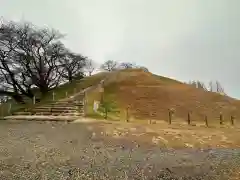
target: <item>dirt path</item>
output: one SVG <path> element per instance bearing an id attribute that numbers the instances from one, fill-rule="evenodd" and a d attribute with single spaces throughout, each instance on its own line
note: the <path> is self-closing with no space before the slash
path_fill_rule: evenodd
<path id="1" fill-rule="evenodd" d="M 83 179 L 161 179 L 172 180 L 189 179 L 214 179 L 223 180 L 232 178 L 240 179 L 236 172 L 240 171 L 240 151 L 236 149 L 224 148 L 226 149 L 212 149 L 186 148 L 172 149 L 152 143 L 146 143 L 137 139 L 112 137 L 111 134 L 107 134 L 103 129 L 102 123 L 80 123 L 70 124 L 58 123 L 22 122 L 20 123 L 0 122 L 0 179 L 52 179 L 50 180 Z M 108 127 L 106 123 L 104 127 Z"/>

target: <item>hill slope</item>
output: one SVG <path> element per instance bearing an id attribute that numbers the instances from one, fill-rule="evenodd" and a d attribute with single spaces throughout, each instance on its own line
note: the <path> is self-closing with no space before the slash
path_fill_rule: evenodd
<path id="1" fill-rule="evenodd" d="M 33 105 L 33 102 L 30 100 L 25 102 L 27 103 L 23 105 L 21 104 L 17 104 L 15 101 L 11 100 L 7 101 L 6 103 L 0 104 L 0 117 L 3 117 L 11 114 L 17 112 L 21 111 L 27 108 L 28 109 L 32 109 L 32 108 L 47 104 L 53 101 L 58 101 L 59 100 L 70 97 L 84 89 L 91 86 L 98 84 L 107 74 L 108 73 L 102 72 L 95 75 L 89 76 L 91 77 L 86 77 L 78 80 L 74 80 L 74 81 L 70 83 L 66 83 L 53 90 L 49 91 L 47 95 L 40 102 Z M 54 100 L 53 99 L 53 92 L 54 94 Z M 35 94 L 36 97 L 39 94 Z"/>
<path id="2" fill-rule="evenodd" d="M 191 86 L 169 78 L 159 76 L 139 70 L 124 70 L 111 73 L 105 83 L 105 97 L 110 97 L 116 101 L 120 109 L 124 110 L 128 106 L 130 106 L 130 112 L 131 116 L 137 119 L 146 119 L 167 120 L 169 108 L 173 108 L 175 110 L 174 119 L 182 119 L 186 120 L 188 112 L 192 112 L 191 116 L 193 120 L 203 120 L 205 115 L 207 115 L 209 119 L 219 119 L 220 112 L 223 112 L 224 118 L 229 120 L 231 115 L 240 117 L 240 101 L 232 98 L 215 93 L 204 91 L 200 89 L 197 89 Z"/>
<path id="3" fill-rule="evenodd" d="M 192 112 L 191 119 L 194 121 L 204 120 L 204 116 L 207 115 L 209 120 L 218 120 L 221 111 L 223 114 L 225 119 L 229 121 L 231 115 L 238 117 L 240 117 L 240 101 L 229 97 L 214 93 L 201 90 L 175 80 L 145 72 L 139 69 L 135 69 L 133 70 L 122 70 L 109 73 L 101 73 L 79 80 L 77 80 L 69 84 L 65 84 L 54 90 L 55 96 L 55 102 L 66 97 L 66 91 L 69 97 L 89 86 L 98 84 L 103 79 L 105 79 L 104 88 L 104 100 L 114 101 L 121 113 L 120 114 L 121 118 L 125 117 L 126 108 L 130 106 L 129 113 L 132 118 L 141 120 L 146 119 L 167 120 L 169 109 L 175 109 L 174 118 L 176 120 L 182 120 L 186 121 L 188 112 Z M 21 106 L 14 104 L 10 101 L 0 106 L 0 115 L 5 116 L 14 112 L 19 111 L 24 108 L 33 108 L 32 103 Z M 88 111 L 91 113 L 94 100 L 100 100 L 100 94 L 97 88 L 94 93 L 88 93 Z M 42 101 L 34 106 L 43 105 L 51 100 L 52 92 L 50 92 Z M 9 105 L 11 102 L 11 112 L 8 112 Z"/>

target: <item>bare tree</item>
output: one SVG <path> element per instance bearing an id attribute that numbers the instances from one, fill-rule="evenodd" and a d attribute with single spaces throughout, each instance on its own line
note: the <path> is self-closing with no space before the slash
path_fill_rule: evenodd
<path id="1" fill-rule="evenodd" d="M 33 87 L 37 87 L 44 96 L 49 90 L 58 86 L 60 82 L 62 77 L 59 73 L 60 61 L 63 57 L 63 53 L 64 47 L 60 40 L 63 36 L 55 30 L 43 29 L 34 28 L 32 25 L 26 23 L 22 24 L 12 22 L 5 24 L 1 24 L 0 31 L 0 76 L 4 83 L 2 89 L 0 90 L 0 94 L 4 94 L 12 97 L 19 102 L 23 102 L 21 95 L 27 96 L 31 98 L 34 96 L 32 90 Z"/>
<path id="2" fill-rule="evenodd" d="M 219 81 L 211 81 L 208 83 L 208 87 L 206 87 L 206 86 L 203 82 L 199 81 L 191 81 L 187 83 L 187 84 L 191 85 L 196 88 L 202 89 L 206 91 L 215 92 L 226 95 L 226 94 L 223 87 L 220 83 Z"/>
<path id="3" fill-rule="evenodd" d="M 101 70 L 102 69 L 106 71 L 110 71 L 108 72 L 116 70 L 118 65 L 118 63 L 117 62 L 112 60 L 107 60 L 109 61 L 105 61 L 101 66 Z"/>
<path id="4" fill-rule="evenodd" d="M 16 61 L 20 66 L 20 67 L 24 68 L 23 74 L 32 83 L 39 88 L 40 92 L 44 95 L 51 89 L 56 87 L 60 84 L 61 77 L 58 73 L 59 60 L 63 57 L 62 54 L 63 44 L 59 41 L 63 36 L 55 30 L 43 29 L 39 29 L 35 28 L 31 25 L 27 24 L 23 24 L 22 26 L 15 25 L 16 36 L 15 37 L 16 41 L 18 41 L 18 46 L 14 50 L 16 57 Z"/>
<path id="5" fill-rule="evenodd" d="M 18 54 L 15 52 L 18 47 L 21 39 L 17 38 L 17 34 L 18 32 L 16 26 L 13 24 L 1 24 L 0 31 L 0 71 L 1 85 L 0 94 L 10 96 L 19 102 L 24 103 L 23 99 L 21 95 L 21 94 L 25 95 L 29 97 L 32 97 L 33 95 L 29 89 L 30 87 L 31 89 L 32 84 L 26 77 L 24 73 L 24 68 L 20 66 L 18 62 L 17 63 Z"/>
<path id="6" fill-rule="evenodd" d="M 207 89 L 204 83 L 198 80 L 196 81 L 191 81 L 187 84 L 194 86 L 193 87 L 207 91 Z"/>
<path id="7" fill-rule="evenodd" d="M 197 88 L 202 89 L 206 91 L 207 91 L 207 89 L 204 83 L 200 81 L 195 82 L 197 83 Z"/>
<path id="8" fill-rule="evenodd" d="M 135 64 L 136 63 L 129 62 L 123 62 L 120 64 L 120 68 L 123 69 L 131 69 L 139 67 Z"/>
<path id="9" fill-rule="evenodd" d="M 216 81 L 217 92 L 223 94 L 225 94 L 224 88 L 223 87 L 220 83 L 219 81 Z"/>
<path id="10" fill-rule="evenodd" d="M 72 82 L 74 78 L 83 78 L 84 76 L 84 72 L 83 68 L 84 68 L 86 64 L 86 59 L 88 58 L 78 54 L 75 54 L 67 50 L 66 49 L 64 53 L 63 51 L 63 56 L 60 60 L 60 65 L 59 72 L 63 78 L 69 80 L 67 81 Z"/>
<path id="11" fill-rule="evenodd" d="M 210 81 L 209 84 L 209 90 L 210 92 L 214 92 L 214 86 L 213 88 L 214 85 L 212 81 Z"/>
<path id="12" fill-rule="evenodd" d="M 141 69 L 145 71 L 145 72 L 149 72 L 148 68 L 147 68 L 143 66 L 137 65 L 136 63 L 132 62 L 122 62 L 121 64 L 120 62 L 119 68 L 122 69 Z"/>
<path id="13" fill-rule="evenodd" d="M 211 92 L 215 92 L 226 95 L 225 91 L 223 87 L 219 81 L 210 81 L 209 84 L 209 91 Z"/>
<path id="14" fill-rule="evenodd" d="M 84 68 L 86 73 L 87 71 L 88 76 L 91 76 L 94 71 L 96 70 L 96 66 L 92 59 L 88 59 L 88 57 L 85 61 L 85 67 Z"/>
<path id="15" fill-rule="evenodd" d="M 148 68 L 143 66 L 142 66 L 137 67 L 141 69 L 145 72 L 149 72 Z"/>

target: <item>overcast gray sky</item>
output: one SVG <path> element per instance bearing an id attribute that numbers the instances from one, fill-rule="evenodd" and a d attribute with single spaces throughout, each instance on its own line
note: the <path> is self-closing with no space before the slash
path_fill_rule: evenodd
<path id="1" fill-rule="evenodd" d="M 19 20 L 30 21 L 39 26 L 46 26 L 57 29 L 63 33 L 67 34 L 65 41 L 67 46 L 73 50 L 88 56 L 100 63 L 109 59 L 120 61 L 130 61 L 148 67 L 151 72 L 184 81 L 195 79 L 204 81 L 215 80 L 219 80 L 225 88 L 229 95 L 240 98 L 240 85 L 239 81 L 240 77 L 238 71 L 240 68 L 240 0 L 40 0 L 0 0 L 0 16 L 7 20 Z"/>

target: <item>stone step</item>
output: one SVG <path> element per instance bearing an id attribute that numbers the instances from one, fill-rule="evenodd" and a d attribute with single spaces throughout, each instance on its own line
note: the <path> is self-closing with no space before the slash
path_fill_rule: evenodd
<path id="1" fill-rule="evenodd" d="M 81 116 L 84 114 L 82 113 L 57 113 L 43 112 L 38 112 L 33 115 L 39 115 L 39 116 L 43 115 L 58 116 Z"/>
<path id="2" fill-rule="evenodd" d="M 32 113 L 30 112 L 16 112 L 12 113 L 12 115 L 32 115 Z"/>
<path id="3" fill-rule="evenodd" d="M 26 111 L 14 112 L 13 115 L 31 115 L 37 113 L 46 113 L 50 114 L 53 113 L 57 114 L 68 113 L 74 113 L 72 114 L 77 113 L 84 113 L 84 109 L 79 109 L 81 110 L 76 111 L 78 110 L 71 110 L 61 111 L 57 111 L 51 110 L 53 111 L 35 111 L 37 110 Z"/>
<path id="4" fill-rule="evenodd" d="M 40 106 L 38 107 L 33 108 L 36 109 L 61 109 L 59 110 L 64 109 L 71 109 L 69 110 L 73 109 L 71 110 L 78 109 L 78 106 Z"/>
<path id="5" fill-rule="evenodd" d="M 64 107 L 65 106 L 70 107 L 73 106 L 71 107 L 76 106 L 82 106 L 85 104 L 83 103 L 79 103 L 65 104 L 58 104 L 54 103 L 56 104 L 46 104 L 43 106 L 48 107 L 53 107 L 51 106 L 58 107 Z"/>
<path id="6" fill-rule="evenodd" d="M 45 104 L 72 104 L 79 103 L 83 102 L 84 98 L 80 99 L 73 100 L 75 99 L 70 99 L 55 101 L 46 101 Z"/>
<path id="7" fill-rule="evenodd" d="M 78 112 L 16 112 L 12 114 L 15 115 L 45 115 L 60 116 L 58 115 L 67 116 L 81 116 L 85 113 L 82 111 Z"/>
<path id="8" fill-rule="evenodd" d="M 85 104 L 82 102 L 80 103 L 70 103 L 72 104 L 68 103 L 63 104 L 65 103 L 59 103 L 47 104 L 43 105 L 46 106 L 50 106 L 48 107 L 53 106 L 61 106 L 59 107 L 64 106 L 70 106 L 68 107 L 73 106 L 82 106 Z"/>
<path id="9" fill-rule="evenodd" d="M 51 109 L 35 109 L 30 111 L 31 112 L 36 112 L 34 113 L 39 112 L 45 112 L 60 113 L 74 113 L 79 111 L 75 110 L 71 110 L 65 109 L 65 110 Z"/>
<path id="10" fill-rule="evenodd" d="M 58 110 L 76 110 L 80 108 L 73 106 L 74 107 L 65 106 L 67 107 L 63 106 L 59 107 L 61 106 L 42 106 L 34 108 L 34 110 L 49 110 L 53 109 Z"/>
<path id="11" fill-rule="evenodd" d="M 83 104 L 83 101 L 80 101 L 76 102 L 60 102 L 48 103 L 46 104 L 53 105 L 64 105 L 62 104 L 67 105 L 72 105 L 79 104 Z"/>
<path id="12" fill-rule="evenodd" d="M 74 106 L 66 105 L 60 105 L 62 106 L 58 105 L 46 105 L 42 106 L 35 107 L 37 108 L 52 108 L 65 109 L 63 108 L 68 109 L 78 109 L 79 107 L 83 107 L 83 105 L 77 105 L 79 106 L 75 105 Z"/>
<path id="13" fill-rule="evenodd" d="M 67 102 L 80 101 L 84 99 L 84 95 L 80 95 L 76 97 L 71 96 L 71 97 L 60 100 L 56 101 L 59 102 L 61 103 L 62 102 Z"/>
<path id="14" fill-rule="evenodd" d="M 45 116 L 29 115 L 16 115 L 14 116 L 7 116 L 2 118 L 5 120 L 26 120 L 30 121 L 28 120 L 37 121 L 64 121 L 71 122 L 76 120 L 80 118 L 79 116 Z"/>

